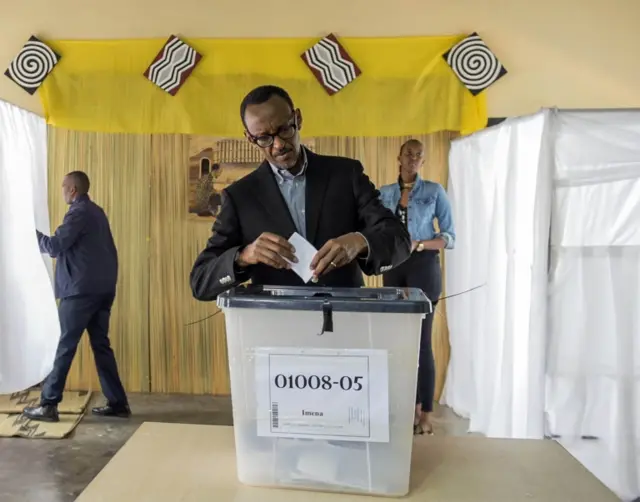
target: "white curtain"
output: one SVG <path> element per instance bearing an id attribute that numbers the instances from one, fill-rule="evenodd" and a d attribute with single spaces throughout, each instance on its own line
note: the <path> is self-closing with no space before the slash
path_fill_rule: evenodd
<path id="1" fill-rule="evenodd" d="M 49 219 L 47 201 L 47 156 L 46 127 L 44 119 L 8 103 L 0 101 L 0 395 L 23 390 L 40 382 L 51 371 L 60 330 L 52 284 L 52 260 L 40 254 L 35 233 L 36 228 L 49 235 Z"/>
<path id="2" fill-rule="evenodd" d="M 449 189 L 457 231 L 456 250 L 447 253 L 446 291 L 463 291 L 481 283 L 485 286 L 468 294 L 446 300 L 451 347 L 451 357 L 443 400 L 461 414 L 469 418 L 471 431 L 499 437 L 540 438 L 544 433 L 544 354 L 547 259 L 551 189 L 549 154 L 544 138 L 548 111 L 510 121 L 472 136 L 454 142 L 451 147 Z"/>
<path id="3" fill-rule="evenodd" d="M 554 438 L 621 497 L 630 501 L 640 495 L 640 111 L 543 111 L 535 115 L 514 119 L 453 143 L 450 158 L 450 196 L 458 229 L 457 248 L 447 253 L 447 291 L 459 291 L 486 281 L 484 289 L 448 300 L 447 309 L 452 352 L 443 401 L 470 419 L 470 429 L 491 437 Z"/>
<path id="4" fill-rule="evenodd" d="M 554 121 L 555 152 L 554 197 L 552 217 L 549 315 L 549 338 L 547 364 L 547 403 L 548 433 L 554 437 L 605 483 L 625 499 L 633 499 L 640 494 L 640 111 L 593 111 L 589 112 L 558 112 Z"/>

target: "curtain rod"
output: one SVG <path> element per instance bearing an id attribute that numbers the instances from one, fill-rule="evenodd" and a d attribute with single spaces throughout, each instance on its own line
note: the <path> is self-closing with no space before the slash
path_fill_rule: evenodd
<path id="1" fill-rule="evenodd" d="M 453 139 L 451 143 L 460 141 L 470 137 L 479 135 L 491 130 L 495 127 L 515 119 L 520 119 L 529 118 L 547 110 L 554 112 L 591 113 L 596 112 L 640 112 L 640 108 L 569 108 L 547 107 L 543 107 L 536 112 L 528 114 L 514 116 L 512 117 L 505 117 L 504 120 L 494 126 L 487 127 L 484 129 L 479 130 L 469 135 Z"/>
<path id="2" fill-rule="evenodd" d="M 621 112 L 636 111 L 640 111 L 640 108 L 550 108 L 562 112 Z"/>

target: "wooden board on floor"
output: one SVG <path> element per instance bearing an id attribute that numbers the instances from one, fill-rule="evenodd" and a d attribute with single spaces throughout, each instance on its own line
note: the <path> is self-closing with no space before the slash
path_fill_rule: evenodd
<path id="1" fill-rule="evenodd" d="M 29 389 L 24 391 L 8 395 L 0 395 L 0 437 L 17 437 L 33 439 L 63 439 L 69 436 L 81 420 L 92 394 L 91 391 L 65 391 L 63 401 L 57 406 L 60 414 L 60 421 L 55 423 L 32 421 L 21 413 L 25 407 L 38 406 L 40 401 L 40 389 Z"/>
<path id="2" fill-rule="evenodd" d="M 60 420 L 57 422 L 43 422 L 31 420 L 21 414 L 4 414 L 0 413 L 0 437 L 17 437 L 31 439 L 64 439 L 70 435 L 81 420 L 84 414 L 60 414 Z"/>
<path id="3" fill-rule="evenodd" d="M 38 406 L 40 402 L 40 389 L 29 389 L 24 391 L 6 395 L 0 395 L 0 413 L 7 414 L 11 414 L 22 413 L 25 407 L 29 407 Z M 92 395 L 91 391 L 65 391 L 62 402 L 58 405 L 58 411 L 62 414 L 82 414 L 84 411 Z"/>
<path id="4" fill-rule="evenodd" d="M 385 499 L 355 495 L 343 495 L 248 487 L 239 484 L 236 479 L 233 428 L 220 426 L 144 423 L 78 498 L 76 502 L 175 502 L 198 502 L 209 500 L 243 502 L 297 502 L 304 498 L 310 502 L 360 502 Z M 533 501 L 556 502 L 619 502 L 618 498 L 603 485 L 556 442 L 544 440 L 505 440 L 469 437 L 435 436 L 418 438 L 413 451 L 411 494 L 402 500 L 440 502 L 529 502 Z"/>

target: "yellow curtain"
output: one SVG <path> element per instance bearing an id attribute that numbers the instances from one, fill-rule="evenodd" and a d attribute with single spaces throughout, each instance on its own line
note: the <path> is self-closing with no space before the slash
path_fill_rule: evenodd
<path id="1" fill-rule="evenodd" d="M 462 38 L 458 36 L 440 37 L 380 38 L 341 38 L 340 42 L 362 70 L 362 76 L 333 96 L 328 96 L 299 56 L 315 43 L 316 39 L 193 39 L 185 40 L 204 57 L 176 96 L 169 95 L 147 80 L 143 74 L 164 43 L 163 39 L 103 41 L 54 41 L 49 43 L 63 57 L 39 91 L 48 124 L 75 130 L 122 133 L 179 133 L 237 137 L 242 134 L 239 112 L 240 101 L 251 88 L 268 83 L 279 85 L 288 90 L 304 115 L 304 135 L 318 137 L 335 136 L 368 137 L 416 135 L 448 130 L 470 133 L 485 127 L 487 117 L 484 93 L 476 98 L 464 87 L 443 59 L 441 55 Z"/>

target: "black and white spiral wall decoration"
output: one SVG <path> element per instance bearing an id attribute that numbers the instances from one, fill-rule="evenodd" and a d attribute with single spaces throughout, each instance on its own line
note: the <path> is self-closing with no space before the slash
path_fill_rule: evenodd
<path id="1" fill-rule="evenodd" d="M 35 36 L 31 36 L 15 58 L 14 58 L 4 74 L 32 96 L 41 85 L 59 61 L 60 57 L 54 50 Z"/>
<path id="2" fill-rule="evenodd" d="M 475 31 L 455 45 L 442 56 L 456 74 L 460 80 L 468 89 L 475 96 L 507 74 L 507 71 L 495 55 Z"/>

